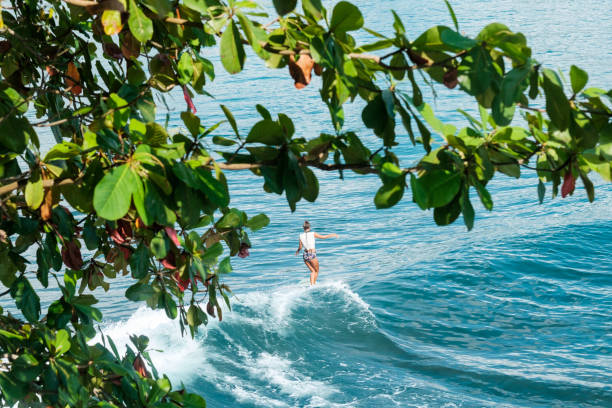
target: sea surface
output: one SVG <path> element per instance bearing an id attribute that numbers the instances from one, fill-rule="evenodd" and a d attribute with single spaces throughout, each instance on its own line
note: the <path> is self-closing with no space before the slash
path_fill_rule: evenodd
<path id="1" fill-rule="evenodd" d="M 102 331 L 120 344 L 128 343 L 128 334 L 147 334 L 157 368 L 173 381 L 205 396 L 209 407 L 612 407 L 612 187 L 596 178 L 596 202 L 589 203 L 581 184 L 572 197 L 551 200 L 549 189 L 544 204 L 537 204 L 537 179 L 526 169 L 520 181 L 498 174 L 490 185 L 495 207 L 490 214 L 478 204 L 475 229 L 468 233 L 460 218 L 453 226 L 436 227 L 431 214 L 412 203 L 410 191 L 394 209 L 376 211 L 372 199 L 380 183 L 376 176 L 361 176 L 346 172 L 342 181 L 335 172 L 316 172 L 322 186 L 317 203 L 300 202 L 292 214 L 284 198 L 263 192 L 261 179 L 248 172 L 228 172 L 232 197 L 231 205 L 254 215 L 265 211 L 272 224 L 251 236 L 253 246 L 249 258 L 232 260 L 234 271 L 226 280 L 234 291 L 232 312 L 224 308 L 223 322 L 213 321 L 193 339 L 181 336 L 178 324 L 166 318 L 164 312 L 141 308 L 123 297 L 130 280 L 114 281 L 109 292 L 96 291 L 104 317 Z M 573 63 L 588 71 L 591 86 L 612 88 L 612 1 L 525 0 L 461 1 L 452 1 L 463 33 L 474 35 L 489 22 L 500 21 L 527 36 L 535 58 L 545 66 L 567 72 Z M 295 122 L 297 136 L 311 138 L 332 129 L 326 108 L 319 99 L 320 77 L 304 90 L 296 90 L 286 69 L 271 70 L 250 53 L 243 74 L 228 76 L 218 62 L 216 48 L 206 54 L 216 63 L 217 80 L 206 88 L 215 98 L 196 97 L 198 115 L 207 127 L 224 118 L 218 104 L 226 104 L 234 113 L 244 135 L 259 118 L 254 105 L 260 103 L 275 113 L 286 112 Z M 443 1 L 359 0 L 367 27 L 390 35 L 393 9 L 402 17 L 411 40 L 433 24 L 453 25 Z M 317 233 L 339 233 L 340 239 L 316 242 L 322 271 L 316 287 L 308 287 L 308 273 L 300 257 L 294 256 L 303 220 L 309 220 Z M 465 126 L 457 107 L 475 113 L 475 102 L 458 91 L 436 86 L 437 99 L 428 98 L 441 119 Z M 374 150 L 379 142 L 361 123 L 362 103 L 347 106 L 346 127 L 359 133 Z M 406 167 L 415 163 L 422 151 L 409 145 L 405 132 L 398 126 L 402 145 L 396 150 Z M 179 116 L 185 105 L 181 92 L 168 96 L 170 127 L 181 127 Z M 59 296 L 54 288 L 42 292 L 45 305 Z M 231 128 L 224 124 L 216 134 L 231 135 Z"/>

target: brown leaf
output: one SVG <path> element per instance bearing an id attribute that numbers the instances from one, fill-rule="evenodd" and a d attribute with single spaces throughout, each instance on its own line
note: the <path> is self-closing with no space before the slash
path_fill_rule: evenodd
<path id="1" fill-rule="evenodd" d="M 222 321 L 222 310 L 220 306 L 218 304 L 216 307 L 218 318 L 219 321 Z"/>
<path id="2" fill-rule="evenodd" d="M 120 252 L 120 251 L 117 247 L 113 247 L 106 253 L 105 258 L 106 262 L 109 263 L 114 264 L 115 261 Z"/>
<path id="3" fill-rule="evenodd" d="M 213 317 L 217 317 L 215 315 L 215 309 L 212 303 L 209 301 L 207 304 L 206 309 L 208 314 Z"/>
<path id="4" fill-rule="evenodd" d="M 458 83 L 458 71 L 456 67 L 453 67 L 453 68 L 445 73 L 443 77 L 443 82 L 446 87 L 450 89 L 452 89 L 456 87 Z"/>
<path id="5" fill-rule="evenodd" d="M 12 45 L 11 45 L 10 41 L 4 40 L 2 41 L 0 41 L 0 54 L 3 54 L 9 51 L 10 50 Z"/>
<path id="6" fill-rule="evenodd" d="M 69 62 L 66 74 L 67 77 L 65 81 L 66 85 L 70 91 L 74 95 L 78 95 L 82 93 L 82 88 L 80 85 L 80 81 L 81 77 L 77 68 L 73 62 Z"/>
<path id="7" fill-rule="evenodd" d="M 112 42 L 108 42 L 103 44 L 103 48 L 104 52 L 112 58 L 119 60 L 121 60 L 123 57 L 122 49 L 119 46 Z"/>
<path id="8" fill-rule="evenodd" d="M 574 192 L 576 181 L 576 179 L 573 174 L 570 167 L 566 173 L 564 177 L 564 179 L 561 191 L 562 193 L 562 198 L 564 198 L 568 195 L 572 194 Z"/>
<path id="9" fill-rule="evenodd" d="M 321 76 L 323 71 L 323 67 L 320 65 L 316 63 L 314 65 L 314 71 L 317 76 Z"/>
<path id="10" fill-rule="evenodd" d="M 289 71 L 291 76 L 295 82 L 295 86 L 297 89 L 301 89 L 305 87 L 310 83 L 311 79 L 311 73 L 314 66 L 314 60 L 308 55 L 300 55 L 299 60 L 298 58 L 297 62 L 292 54 L 289 58 Z"/>
<path id="11" fill-rule="evenodd" d="M 415 64 L 419 66 L 422 66 L 429 65 L 429 61 L 416 53 L 413 50 L 409 49 L 408 52 L 409 57 L 411 61 Z"/>
<path id="12" fill-rule="evenodd" d="M 140 54 L 140 42 L 132 35 L 130 31 L 126 31 L 120 36 L 121 51 L 123 55 L 126 59 L 137 58 Z"/>
<path id="13" fill-rule="evenodd" d="M 125 260 L 128 261 L 132 253 L 132 248 L 130 247 L 120 246 L 119 248 L 124 257 Z"/>
<path id="14" fill-rule="evenodd" d="M 45 69 L 47 73 L 50 77 L 57 75 L 58 71 L 52 66 L 46 66 Z"/>
<path id="15" fill-rule="evenodd" d="M 42 221 L 48 221 L 52 218 L 53 196 L 53 191 L 50 189 L 46 189 L 44 195 L 43 203 L 40 208 L 41 216 Z"/>
<path id="16" fill-rule="evenodd" d="M 64 244 L 61 251 L 62 259 L 65 265 L 69 268 L 75 270 L 79 270 L 83 267 L 83 262 L 80 249 L 75 241 L 69 241 Z"/>

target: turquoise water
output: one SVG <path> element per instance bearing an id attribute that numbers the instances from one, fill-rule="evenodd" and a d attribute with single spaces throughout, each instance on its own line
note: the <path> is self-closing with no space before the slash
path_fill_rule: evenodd
<path id="1" fill-rule="evenodd" d="M 461 222 L 443 228 L 435 226 L 430 212 L 422 212 L 407 198 L 391 210 L 376 211 L 372 200 L 379 183 L 376 177 L 347 174 L 342 182 L 335 173 L 318 172 L 322 191 L 316 204 L 301 203 L 292 215 L 284 199 L 273 195 L 262 196 L 262 181 L 249 173 L 229 174 L 233 205 L 250 213 L 266 212 L 271 218 L 270 226 L 252 236 L 251 257 L 233 260 L 234 272 L 228 280 L 235 292 L 232 312 L 225 310 L 223 322 L 213 322 L 194 339 L 181 337 L 177 323 L 167 320 L 163 312 L 140 309 L 122 296 L 130 281 L 116 282 L 109 293 L 97 292 L 105 318 L 103 330 L 122 345 L 130 334 L 147 334 L 151 339 L 152 355 L 159 369 L 174 381 L 206 396 L 209 407 L 482 407 L 612 406 L 612 266 L 610 232 L 612 225 L 612 188 L 599 180 L 596 201 L 590 205 L 581 187 L 572 197 L 537 204 L 536 180 L 530 175 L 518 181 L 497 175 L 491 185 L 495 207 L 491 214 L 478 207 L 475 230 L 467 234 Z M 537 59 L 550 67 L 568 70 L 571 63 L 579 65 L 591 74 L 590 85 L 610 88 L 612 76 L 612 15 L 609 1 L 454 1 L 462 31 L 472 35 L 489 22 L 500 21 L 527 35 Z M 218 66 L 218 80 L 208 89 L 217 99 L 197 98 L 198 114 L 208 126 L 223 118 L 218 102 L 229 106 L 245 133 L 258 118 L 253 105 L 260 102 L 274 112 L 287 112 L 294 119 L 299 136 L 312 137 L 331 128 L 327 112 L 318 99 L 318 77 L 305 90 L 296 90 L 286 70 L 272 71 L 251 55 L 244 74 L 229 78 Z M 387 33 L 392 21 L 389 9 L 396 9 L 413 37 L 432 24 L 451 24 L 444 3 L 408 0 L 360 2 L 368 27 Z M 341 238 L 317 243 L 321 266 L 320 283 L 312 289 L 307 286 L 308 273 L 300 258 L 294 256 L 301 224 L 307 218 L 319 233 L 337 232 Z M 458 93 L 439 87 L 435 109 L 445 121 L 462 121 L 455 108 L 474 109 L 474 102 Z M 367 136 L 360 120 L 361 104 L 347 108 L 347 127 Z M 178 116 L 185 103 L 178 92 L 169 99 L 172 126 L 181 126 Z M 407 145 L 397 151 L 408 167 L 420 154 Z M 59 295 L 54 290 L 45 290 L 47 303 Z M 375 137 L 365 136 L 371 147 L 377 146 Z M 227 125 L 219 134 L 232 132 Z"/>

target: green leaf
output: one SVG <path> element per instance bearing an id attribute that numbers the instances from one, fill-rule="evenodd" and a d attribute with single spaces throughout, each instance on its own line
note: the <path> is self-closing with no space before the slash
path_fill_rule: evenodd
<path id="1" fill-rule="evenodd" d="M 180 58 L 177 66 L 178 70 L 178 75 L 179 83 L 183 85 L 188 84 L 191 80 L 193 76 L 194 71 L 194 67 L 192 58 L 189 52 L 183 52 Z"/>
<path id="2" fill-rule="evenodd" d="M 230 201 L 229 193 L 225 185 L 214 177 L 208 169 L 197 168 L 196 173 L 201 183 L 199 187 L 213 203 L 220 207 L 226 207 Z"/>
<path id="3" fill-rule="evenodd" d="M 31 209 L 36 210 L 42 203 L 44 196 L 43 180 L 41 176 L 41 171 L 38 169 L 33 170 L 25 188 L 25 197 L 26 203 Z"/>
<path id="4" fill-rule="evenodd" d="M 354 5 L 346 1 L 341 1 L 336 4 L 333 10 L 330 26 L 330 31 L 341 32 L 353 31 L 361 28 L 364 23 L 363 17 L 359 9 Z"/>
<path id="5" fill-rule="evenodd" d="M 212 138 L 212 142 L 217 145 L 226 146 L 231 146 L 236 144 L 237 142 L 233 140 L 220 136 L 215 136 Z"/>
<path id="6" fill-rule="evenodd" d="M 230 257 L 225 257 L 219 264 L 218 270 L 219 274 L 225 274 L 229 273 L 233 270 L 232 269 L 230 261 Z"/>
<path id="7" fill-rule="evenodd" d="M 282 16 L 294 10 L 297 4 L 297 0 L 273 0 L 273 4 L 278 14 Z"/>
<path id="8" fill-rule="evenodd" d="M 158 259 L 164 259 L 167 255 L 170 248 L 170 243 L 168 239 L 165 234 L 160 231 L 151 239 L 150 246 L 151 253 Z"/>
<path id="9" fill-rule="evenodd" d="M 538 195 L 539 203 L 542 204 L 544 199 L 546 188 L 542 180 L 539 180 L 538 185 L 537 192 L 538 190 Z"/>
<path id="10" fill-rule="evenodd" d="M 560 80 L 557 74 L 552 69 L 542 69 L 543 79 L 542 86 L 544 90 L 546 98 L 546 110 L 553 124 L 560 130 L 564 130 L 569 127 L 571 119 L 571 108 L 568 100 L 565 94 Z"/>
<path id="11" fill-rule="evenodd" d="M 164 308 L 167 316 L 171 319 L 175 319 L 177 316 L 177 307 L 175 302 L 171 295 L 167 293 L 164 293 L 163 299 L 164 303 Z"/>
<path id="12" fill-rule="evenodd" d="M 15 304 L 21 311 L 26 319 L 30 322 L 38 322 L 40 315 L 41 308 L 40 307 L 40 299 L 32 287 L 27 277 L 21 276 L 14 281 L 10 288 L 11 297 L 15 300 Z"/>
<path id="13" fill-rule="evenodd" d="M 154 122 L 149 122 L 146 126 L 145 143 L 152 146 L 160 146 L 166 143 L 168 138 L 168 134 L 165 128 L 161 124 Z"/>
<path id="14" fill-rule="evenodd" d="M 266 215 L 262 213 L 250 218 L 246 224 L 247 227 L 254 231 L 261 230 L 259 229 L 263 228 L 269 224 L 270 220 Z"/>
<path id="15" fill-rule="evenodd" d="M 578 94 L 586 85 L 588 81 L 588 75 L 585 71 L 574 65 L 570 66 L 570 78 L 571 82 L 572 90 L 574 94 Z"/>
<path id="16" fill-rule="evenodd" d="M 131 202 L 132 194 L 137 187 L 138 177 L 128 165 L 125 164 L 115 168 L 105 175 L 99 183 L 95 186 L 93 203 L 96 211 L 99 216 L 108 220 L 116 220 L 124 216 L 129 209 Z"/>
<path id="17" fill-rule="evenodd" d="M 469 232 L 474 227 L 475 212 L 470 200 L 468 187 L 466 186 L 460 199 L 460 203 L 462 210 L 463 214 L 464 222 Z"/>
<path id="18" fill-rule="evenodd" d="M 172 3 L 167 0 L 142 0 L 142 3 L 148 8 L 157 14 L 162 18 L 174 16 L 172 14 Z"/>
<path id="19" fill-rule="evenodd" d="M 190 111 L 183 111 L 180 116 L 189 131 L 194 137 L 199 135 L 201 133 L 200 130 L 201 122 L 200 118 L 195 115 Z"/>
<path id="20" fill-rule="evenodd" d="M 305 185 L 303 191 L 302 189 L 302 194 L 305 199 L 310 202 L 315 202 L 318 196 L 319 192 L 319 183 L 317 177 L 311 169 L 307 167 L 303 167 L 302 170 L 304 175 L 305 181 Z"/>
<path id="21" fill-rule="evenodd" d="M 478 43 L 472 39 L 463 36 L 456 31 L 450 30 L 444 30 L 440 35 L 441 40 L 445 44 L 460 50 L 468 50 L 476 46 Z"/>
<path id="22" fill-rule="evenodd" d="M 134 0 L 130 0 L 129 9 L 130 14 L 128 20 L 128 25 L 131 32 L 134 37 L 135 38 L 142 43 L 146 43 L 148 41 L 152 39 L 153 33 L 153 25 L 152 21 L 148 18 L 138 6 Z"/>
<path id="23" fill-rule="evenodd" d="M 71 348 L 70 337 L 69 333 L 65 329 L 61 329 L 56 332 L 55 337 L 52 343 L 54 350 L 54 355 L 59 356 L 67 352 Z"/>
<path id="24" fill-rule="evenodd" d="M 433 216 L 436 224 L 440 226 L 450 225 L 456 220 L 461 212 L 461 207 L 459 203 L 459 194 L 457 194 L 453 200 L 448 204 L 444 206 L 434 208 Z"/>
<path id="25" fill-rule="evenodd" d="M 144 278 L 147 274 L 149 269 L 150 262 L 149 261 L 149 252 L 146 246 L 142 242 L 134 252 L 129 259 L 132 277 L 136 279 L 140 279 Z"/>
<path id="26" fill-rule="evenodd" d="M 509 125 L 513 118 L 515 110 L 514 103 L 520 101 L 523 92 L 528 86 L 528 80 L 531 69 L 530 63 L 513 69 L 503 78 L 500 93 L 495 98 L 492 105 L 492 115 L 495 122 L 501 126 L 505 126 Z"/>
<path id="27" fill-rule="evenodd" d="M 321 19 L 322 17 L 323 6 L 322 5 L 321 0 L 302 0 L 302 7 L 306 15 L 310 15 L 317 21 Z"/>
<path id="28" fill-rule="evenodd" d="M 493 207 L 493 202 L 490 194 L 486 188 L 482 184 L 477 181 L 476 180 L 475 184 L 478 194 L 483 205 L 487 210 L 491 211 Z"/>
<path id="29" fill-rule="evenodd" d="M 145 225 L 150 226 L 157 222 L 159 225 L 172 225 L 176 220 L 176 214 L 166 205 L 164 200 L 155 185 L 148 179 L 138 180 L 136 188 L 133 194 L 133 201 L 138 213 Z"/>
<path id="30" fill-rule="evenodd" d="M 0 389 L 2 392 L 3 399 L 5 399 L 9 404 L 9 405 L 13 404 L 17 405 L 18 402 L 23 400 L 23 399 L 28 393 L 29 389 L 29 385 L 16 380 L 13 376 L 6 372 L 0 371 Z"/>
<path id="31" fill-rule="evenodd" d="M 584 187 L 586 191 L 589 202 L 593 202 L 595 198 L 594 186 L 593 184 L 587 176 L 586 174 L 581 171 L 580 173 L 580 177 L 583 183 Z"/>
<path id="32" fill-rule="evenodd" d="M 254 51 L 263 58 L 269 57 L 268 53 L 264 51 L 262 54 L 262 49 L 260 41 L 255 32 L 255 28 L 251 20 L 250 20 L 242 13 L 238 11 L 236 15 L 239 21 L 243 31 L 249 43 Z"/>
<path id="33" fill-rule="evenodd" d="M 262 143 L 268 145 L 281 145 L 286 142 L 286 139 L 282 128 L 278 122 L 267 119 L 257 122 L 253 127 L 249 133 L 246 141 L 249 143 Z"/>
<path id="34" fill-rule="evenodd" d="M 381 167 L 381 174 L 389 178 L 394 179 L 395 179 L 404 175 L 403 171 L 396 165 L 394 163 L 390 162 L 385 162 Z"/>
<path id="35" fill-rule="evenodd" d="M 451 5 L 448 0 L 444 0 L 452 19 L 454 25 L 457 32 L 459 31 L 459 27 L 457 19 L 453 9 L 452 9 Z"/>
<path id="36" fill-rule="evenodd" d="M 142 301 L 146 300 L 155 295 L 155 291 L 151 286 L 146 284 L 136 283 L 128 288 L 125 293 L 125 297 L 133 301 Z"/>
<path id="37" fill-rule="evenodd" d="M 43 160 L 46 164 L 54 160 L 65 160 L 70 159 L 80 154 L 82 150 L 80 146 L 76 144 L 69 142 L 62 142 L 64 143 L 54 145 L 45 156 Z"/>
<path id="38" fill-rule="evenodd" d="M 436 169 L 426 173 L 416 180 L 416 183 L 425 194 L 426 200 L 425 199 L 426 208 L 441 207 L 448 204 L 455 197 L 461 186 L 461 177 L 460 173 L 444 170 Z"/>
<path id="39" fill-rule="evenodd" d="M 233 130 L 237 137 L 240 137 L 235 119 L 232 113 L 231 112 L 225 105 L 222 104 L 220 105 L 225 115 Z"/>
<path id="40" fill-rule="evenodd" d="M 226 214 L 215 224 L 217 228 L 223 229 L 227 229 L 239 227 L 241 224 L 241 218 L 236 212 L 230 212 Z"/>
<path id="41" fill-rule="evenodd" d="M 221 37 L 220 43 L 221 57 L 221 61 L 226 70 L 231 74 L 235 74 L 239 72 L 243 69 L 246 56 L 241 40 L 240 34 L 237 27 L 236 23 L 232 20 L 226 28 Z"/>
<path id="42" fill-rule="evenodd" d="M 204 15 L 208 14 L 208 7 L 207 0 L 183 0 L 183 2 L 184 6 L 190 9 L 198 12 Z"/>
<path id="43" fill-rule="evenodd" d="M 395 183 L 385 184 L 380 187 L 376 194 L 374 198 L 374 202 L 377 209 L 389 208 L 393 206 L 399 202 L 403 196 L 405 186 L 404 177 L 402 177 Z"/>
<path id="44" fill-rule="evenodd" d="M 37 140 L 35 132 L 26 118 L 18 118 L 12 115 L 3 119 L 0 123 L 0 147 L 3 146 L 8 150 L 18 154 L 22 153 L 25 149 L 29 140 Z"/>
<path id="45" fill-rule="evenodd" d="M 223 247 L 221 243 L 217 242 L 207 249 L 201 259 L 204 264 L 208 266 L 211 266 L 215 264 L 217 259 L 223 252 Z"/>

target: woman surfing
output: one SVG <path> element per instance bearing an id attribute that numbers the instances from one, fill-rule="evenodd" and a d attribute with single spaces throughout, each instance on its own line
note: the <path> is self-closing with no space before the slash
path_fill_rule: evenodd
<path id="1" fill-rule="evenodd" d="M 319 262 L 316 256 L 315 239 L 339 238 L 337 234 L 320 235 L 320 234 L 311 231 L 311 227 L 309 222 L 305 221 L 303 225 L 304 232 L 300 234 L 299 241 L 299 246 L 295 254 L 297 256 L 301 249 L 304 248 L 303 258 L 304 262 L 310 271 L 310 285 L 315 285 L 319 271 Z"/>

